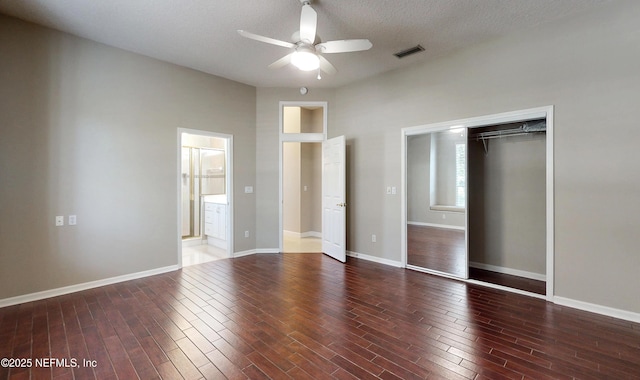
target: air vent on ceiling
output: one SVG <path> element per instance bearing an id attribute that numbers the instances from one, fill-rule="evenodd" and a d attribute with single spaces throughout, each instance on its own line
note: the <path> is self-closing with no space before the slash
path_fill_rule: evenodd
<path id="1" fill-rule="evenodd" d="M 421 45 L 417 45 L 415 46 L 396 53 L 393 55 L 397 57 L 397 58 L 401 58 L 421 52 L 425 50 Z"/>

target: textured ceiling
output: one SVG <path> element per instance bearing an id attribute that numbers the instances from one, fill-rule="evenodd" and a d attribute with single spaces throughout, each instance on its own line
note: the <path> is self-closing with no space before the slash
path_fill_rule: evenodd
<path id="1" fill-rule="evenodd" d="M 559 19 L 614 0 L 313 0 L 312 5 L 318 14 L 318 34 L 323 41 L 338 39 L 367 38 L 374 44 L 370 51 L 325 55 L 339 71 L 334 75 L 325 74 L 319 82 L 314 72 L 301 72 L 289 67 L 271 71 L 266 66 L 290 52 L 285 48 L 261 43 L 240 37 L 235 30 L 241 29 L 290 42 L 292 33 L 298 30 L 301 5 L 298 0 L 0 0 L 0 12 L 9 15 L 106 44 L 258 87 L 336 87 L 423 60 L 439 57 L 452 51 L 525 29 L 540 27 L 544 23 Z M 391 54 L 420 43 L 427 51 L 399 60 Z"/>

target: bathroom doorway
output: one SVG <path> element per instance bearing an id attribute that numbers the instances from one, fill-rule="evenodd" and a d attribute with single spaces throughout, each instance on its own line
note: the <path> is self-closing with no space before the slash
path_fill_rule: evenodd
<path id="1" fill-rule="evenodd" d="M 231 247 L 231 158 L 231 136 L 201 131 L 179 130 L 179 190 L 180 260 L 183 266 L 198 264 L 222 258 L 230 257 Z"/>

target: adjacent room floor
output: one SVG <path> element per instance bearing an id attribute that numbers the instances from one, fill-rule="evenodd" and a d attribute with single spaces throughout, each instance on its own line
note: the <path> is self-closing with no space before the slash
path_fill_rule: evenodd
<path id="1" fill-rule="evenodd" d="M 182 250 L 182 266 L 188 266 L 205 263 L 211 261 L 228 258 L 228 254 L 224 249 L 205 244 L 199 245 L 183 245 Z"/>
<path id="2" fill-rule="evenodd" d="M 315 237 L 302 237 L 294 236 L 285 233 L 283 236 L 283 251 L 287 253 L 314 253 L 322 252 L 322 243 L 321 238 Z"/>
<path id="3" fill-rule="evenodd" d="M 640 324 L 571 309 L 534 298 L 353 258 L 343 264 L 322 254 L 259 254 L 189 266 L 177 271 L 0 309 L 0 358 L 56 358 L 63 364 L 75 359 L 79 365 L 0 367 L 0 378 L 105 378 L 267 379 L 423 379 L 427 378 L 468 379 L 632 379 L 640 375 Z"/>

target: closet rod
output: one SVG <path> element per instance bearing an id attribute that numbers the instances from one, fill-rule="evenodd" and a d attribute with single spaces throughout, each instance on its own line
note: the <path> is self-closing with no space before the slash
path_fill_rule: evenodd
<path id="1" fill-rule="evenodd" d="M 476 141 L 482 140 L 484 149 L 486 154 L 488 154 L 487 140 L 504 137 L 511 136 L 515 136 L 526 135 L 532 133 L 546 133 L 546 121 L 537 121 L 539 122 L 524 123 L 518 127 L 514 128 L 482 132 L 477 133 L 470 136 L 471 137 L 475 137 Z"/>

